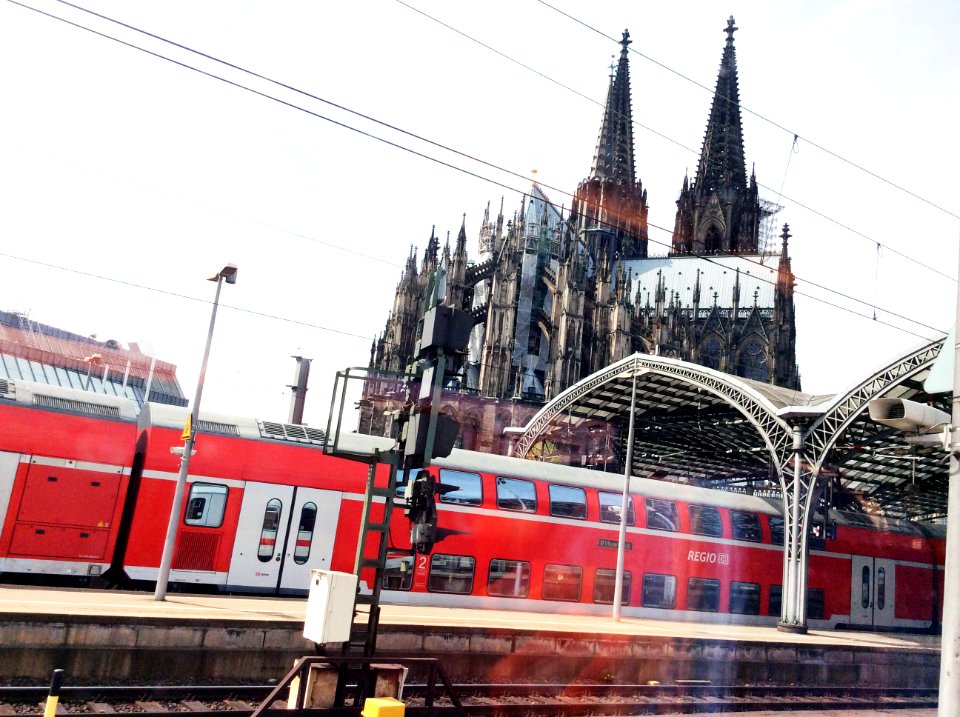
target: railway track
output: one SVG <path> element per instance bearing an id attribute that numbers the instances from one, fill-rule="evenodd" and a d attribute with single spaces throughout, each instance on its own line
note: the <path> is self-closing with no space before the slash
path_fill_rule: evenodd
<path id="1" fill-rule="evenodd" d="M 928 708 L 936 706 L 937 690 L 924 688 L 848 688 L 753 685 L 749 686 L 722 686 L 703 684 L 641 685 L 605 684 L 455 684 L 463 706 L 461 714 L 479 717 L 520 717 L 600 715 L 686 714 L 787 709 L 817 711 L 882 707 L 886 709 Z M 63 687 L 57 714 L 135 714 L 139 717 L 159 717 L 181 712 L 192 717 L 250 715 L 274 686 L 187 686 L 170 685 L 149 687 L 111 686 Z M 43 715 L 46 687 L 0 687 L 0 715 Z M 430 708 L 424 707 L 425 684 L 409 684 L 404 687 L 405 712 L 412 717 L 453 714 L 456 710 L 442 698 Z M 333 710 L 302 710 L 317 717 L 357 714 L 352 708 Z M 284 702 L 274 702 L 276 708 L 264 714 L 290 714 Z"/>

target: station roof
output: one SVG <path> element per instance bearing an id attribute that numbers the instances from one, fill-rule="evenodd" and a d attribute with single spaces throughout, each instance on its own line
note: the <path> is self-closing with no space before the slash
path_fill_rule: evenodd
<path id="1" fill-rule="evenodd" d="M 625 460 L 633 377 L 637 375 L 636 414 L 632 467 L 635 476 L 778 496 L 780 488 L 774 457 L 782 463 L 788 458 L 791 425 L 820 426 L 808 438 L 810 452 L 822 451 L 822 473 L 837 508 L 910 518 L 935 519 L 946 514 L 947 457 L 942 447 L 910 445 L 901 432 L 870 421 L 860 387 L 832 395 L 812 395 L 734 376 L 674 359 L 636 354 L 576 384 L 551 401 L 525 428 L 515 430 L 530 439 L 528 457 L 537 458 L 547 445 L 565 445 L 573 434 L 604 433 L 610 425 L 611 463 L 620 465 Z M 922 386 L 940 346 L 933 344 L 905 370 L 898 370 L 900 357 L 865 379 L 862 385 L 880 387 L 883 397 L 929 402 L 949 412 L 948 397 L 926 395 Z M 883 383 L 891 368 L 894 378 Z"/>
<path id="2" fill-rule="evenodd" d="M 949 455 L 939 443 L 918 444 L 911 442 L 914 437 L 895 429 L 871 421 L 866 408 L 836 438 L 826 470 L 832 472 L 838 491 L 834 499 L 837 507 L 881 513 L 888 516 L 925 520 L 939 520 L 946 518 L 949 469 Z M 883 398 L 901 398 L 931 405 L 949 414 L 952 394 L 927 394 L 923 385 L 932 368 L 928 365 L 912 376 L 887 390 Z"/>

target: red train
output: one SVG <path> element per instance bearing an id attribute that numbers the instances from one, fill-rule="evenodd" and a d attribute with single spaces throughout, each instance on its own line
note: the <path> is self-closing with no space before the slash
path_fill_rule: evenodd
<path id="1" fill-rule="evenodd" d="M 107 577 L 144 583 L 155 580 L 179 466 L 178 447 L 187 410 L 151 403 L 140 411 L 127 399 L 0 378 L 0 580 Z M 615 476 L 582 469 L 458 450 L 437 463 L 442 483 L 458 487 L 438 499 L 440 539 L 431 556 L 401 554 L 409 545 L 409 523 L 397 512 L 392 526 L 390 559 L 381 599 L 389 602 L 503 609 L 607 613 L 613 600 L 621 481 Z M 323 433 L 307 427 L 204 414 L 183 506 L 173 562 L 172 583 L 228 591 L 280 594 L 306 592 L 310 568 L 353 571 L 367 471 L 366 465 L 322 454 Z M 779 503 L 761 498 L 637 478 L 631 482 L 622 615 L 636 617 L 774 624 L 780 614 L 783 526 Z M 812 627 L 844 626 L 920 630 L 937 629 L 942 611 L 944 527 L 834 512 L 813 543 L 809 561 L 808 619 Z M 389 439 L 350 435 L 352 449 L 389 448 Z"/>

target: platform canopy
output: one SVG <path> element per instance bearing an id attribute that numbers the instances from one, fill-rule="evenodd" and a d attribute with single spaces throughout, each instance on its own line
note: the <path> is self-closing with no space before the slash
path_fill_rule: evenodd
<path id="1" fill-rule="evenodd" d="M 933 521 L 945 519 L 947 512 L 948 454 L 936 436 L 921 438 L 872 421 L 868 414 L 868 403 L 875 398 L 905 399 L 934 407 L 950 415 L 952 394 L 943 392 L 945 385 L 926 381 L 947 356 L 938 361 L 944 341 L 938 340 L 923 345 L 866 375 L 862 381 L 835 397 L 821 418 L 809 428 L 806 438 L 809 452 L 821 457 L 821 472 L 833 492 L 833 503 L 837 508 L 882 514 L 891 517 Z M 954 345 L 948 340 L 950 354 Z"/>
<path id="2" fill-rule="evenodd" d="M 536 459 L 562 460 L 572 437 L 610 429 L 610 455 L 592 465 L 621 471 L 627 452 L 627 434 L 633 382 L 636 376 L 636 415 L 632 475 L 775 496 L 782 490 L 781 475 L 791 476 L 787 465 L 792 459 L 792 429 L 796 426 L 803 430 L 805 469 L 821 468 L 817 483 L 840 508 L 899 517 L 934 519 L 946 514 L 946 453 L 939 447 L 908 445 L 903 434 L 870 421 L 867 411 L 869 400 L 880 397 L 903 398 L 933 403 L 945 409 L 950 397 L 926 395 L 922 385 L 943 342 L 934 342 L 893 361 L 841 394 L 815 396 L 754 381 L 669 358 L 636 353 L 575 384 L 551 401 L 522 428 L 507 429 L 517 434 L 516 454 Z"/>

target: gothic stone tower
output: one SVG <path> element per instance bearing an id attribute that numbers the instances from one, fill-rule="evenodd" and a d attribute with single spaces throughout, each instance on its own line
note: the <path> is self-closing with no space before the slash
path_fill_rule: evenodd
<path id="1" fill-rule="evenodd" d="M 502 427 L 521 424 L 542 402 L 610 363 L 638 351 L 679 358 L 766 383 L 799 390 L 800 382 L 795 359 L 796 331 L 788 227 L 784 224 L 779 257 L 764 243 L 764 213 L 754 172 L 747 180 L 734 39 L 735 25 L 729 18 L 720 67 L 695 177 L 683 179 L 669 254 L 657 257 L 648 256 L 647 193 L 636 177 L 629 68 L 629 34 L 624 31 L 619 60 L 611 76 L 594 156 L 588 176 L 579 184 L 569 213 L 553 203 L 536 183 L 506 223 L 502 203 L 498 218 L 492 220 L 488 203 L 479 235 L 479 259 L 473 264 L 467 259 L 465 219 L 452 254 L 447 244 L 442 256 L 433 232 L 419 270 L 411 253 L 384 331 L 371 350 L 371 367 L 397 370 L 409 363 L 430 275 L 439 268 L 445 273 L 445 302 L 472 311 L 477 318 L 463 375 L 445 396 L 461 414 L 464 446 L 496 451 L 502 449 Z M 361 430 L 385 431 L 381 401 L 397 399 L 369 392 L 361 402 Z"/>

